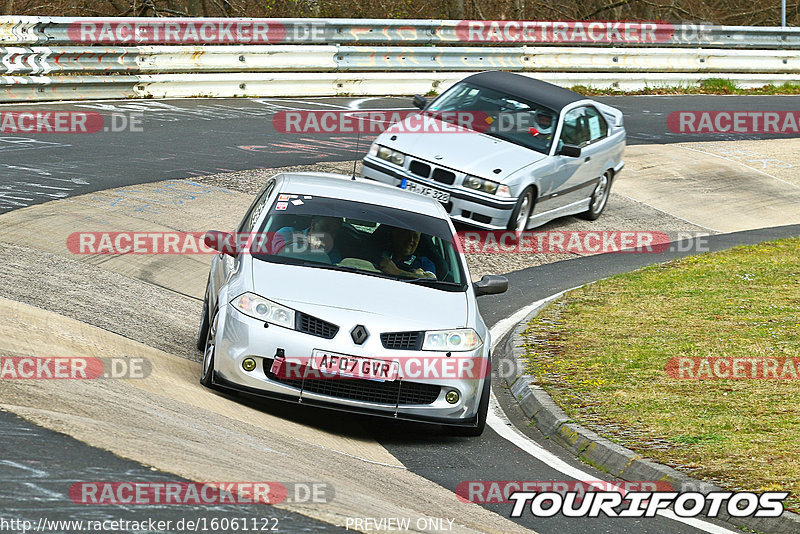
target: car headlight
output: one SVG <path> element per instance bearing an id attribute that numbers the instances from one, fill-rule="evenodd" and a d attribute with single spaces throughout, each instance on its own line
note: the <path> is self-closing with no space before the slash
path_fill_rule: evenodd
<path id="1" fill-rule="evenodd" d="M 466 175 L 463 181 L 464 187 L 480 191 L 491 194 L 495 194 L 499 196 L 505 196 L 510 197 L 508 186 L 474 176 L 470 175 Z"/>
<path id="2" fill-rule="evenodd" d="M 249 292 L 241 295 L 232 301 L 233 306 L 242 313 L 249 316 L 263 321 L 293 329 L 295 324 L 295 311 L 291 309 Z"/>
<path id="3" fill-rule="evenodd" d="M 373 156 L 377 156 L 379 145 L 375 142 L 373 142 L 370 146 L 369 151 L 369 155 Z"/>
<path id="4" fill-rule="evenodd" d="M 473 329 L 459 329 L 453 330 L 430 331 L 426 332 L 422 350 L 449 351 L 468 351 L 473 350 L 481 346 L 482 340 Z"/>
<path id="5" fill-rule="evenodd" d="M 397 165 L 402 166 L 405 160 L 405 154 L 383 146 L 378 145 L 377 148 L 376 156 L 381 159 L 388 161 Z"/>

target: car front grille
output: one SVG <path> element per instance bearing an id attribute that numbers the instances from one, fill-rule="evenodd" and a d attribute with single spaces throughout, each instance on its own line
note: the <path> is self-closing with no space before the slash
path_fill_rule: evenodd
<path id="1" fill-rule="evenodd" d="M 431 166 L 416 160 L 412 160 L 409 166 L 409 170 L 414 174 L 424 178 L 429 178 L 431 171 Z"/>
<path id="2" fill-rule="evenodd" d="M 333 324 L 301 312 L 298 312 L 296 320 L 296 329 L 302 332 L 327 339 L 332 339 L 338 331 L 339 327 Z"/>
<path id="3" fill-rule="evenodd" d="M 433 170 L 432 179 L 438 182 L 450 185 L 454 184 L 456 175 L 452 172 L 439 168 Z"/>
<path id="4" fill-rule="evenodd" d="M 423 339 L 422 332 L 396 332 L 392 333 L 382 333 L 380 336 L 381 341 L 385 349 L 404 350 L 421 350 L 422 343 Z"/>
<path id="5" fill-rule="evenodd" d="M 426 405 L 431 404 L 439 397 L 441 386 L 430 384 L 398 381 L 382 382 L 363 379 L 325 378 L 309 378 L 304 381 L 296 378 L 285 378 L 271 373 L 272 359 L 264 359 L 264 372 L 269 379 L 305 392 L 314 393 L 344 399 L 390 405 Z M 303 373 L 304 369 L 298 372 Z"/>
<path id="6" fill-rule="evenodd" d="M 452 171 L 441 168 L 435 167 L 427 163 L 417 160 L 411 160 L 409 167 L 409 171 L 415 175 L 424 178 L 429 178 L 442 184 L 453 185 L 457 175 Z"/>

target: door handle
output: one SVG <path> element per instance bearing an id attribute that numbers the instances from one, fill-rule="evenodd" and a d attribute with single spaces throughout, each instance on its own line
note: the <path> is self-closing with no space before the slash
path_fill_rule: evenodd
<path id="1" fill-rule="evenodd" d="M 585 157 L 584 161 L 585 163 L 590 161 L 592 157 L 588 156 L 586 157 Z"/>

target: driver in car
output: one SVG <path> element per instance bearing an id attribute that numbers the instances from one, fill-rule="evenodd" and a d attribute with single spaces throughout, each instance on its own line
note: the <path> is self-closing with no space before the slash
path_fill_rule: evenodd
<path id="1" fill-rule="evenodd" d="M 531 132 L 534 135 L 539 135 L 548 136 L 552 133 L 553 121 L 553 115 L 547 112 L 542 110 L 535 112 L 533 119 L 533 128 L 537 133 Z"/>
<path id="2" fill-rule="evenodd" d="M 379 266 L 382 272 L 389 275 L 416 278 L 429 278 L 436 279 L 436 266 L 428 257 L 415 255 L 420 239 L 420 232 L 399 228 L 394 228 L 391 233 L 390 250 L 383 253 Z"/>
<path id="3" fill-rule="evenodd" d="M 339 263 L 342 259 L 341 255 L 334 247 L 336 235 L 341 227 L 342 218 L 314 215 L 311 219 L 311 226 L 298 233 L 294 227 L 289 226 L 281 228 L 274 234 L 272 241 L 272 254 L 279 254 L 288 245 L 293 245 L 301 247 L 307 247 L 310 252 L 318 251 L 326 253 L 333 264 Z"/>

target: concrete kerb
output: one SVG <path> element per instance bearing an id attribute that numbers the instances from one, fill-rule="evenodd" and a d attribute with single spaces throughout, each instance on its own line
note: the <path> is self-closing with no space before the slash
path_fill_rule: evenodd
<path id="1" fill-rule="evenodd" d="M 675 491 L 692 491 L 706 494 L 712 491 L 727 491 L 713 484 L 694 479 L 670 467 L 656 463 L 577 424 L 557 405 L 545 390 L 538 386 L 533 376 L 522 374 L 505 378 L 505 382 L 527 418 L 548 438 L 558 443 L 584 462 L 625 481 L 662 481 L 670 484 Z M 792 534 L 800 532 L 800 515 L 786 511 L 778 518 L 733 518 L 721 511 L 718 518 L 733 526 L 749 528 L 761 532 L 780 534 Z M 501 345 L 500 359 L 508 359 L 520 370 L 525 368 L 524 356 L 525 352 L 523 333 L 530 321 L 557 298 L 546 300 L 527 315 L 512 331 Z"/>

